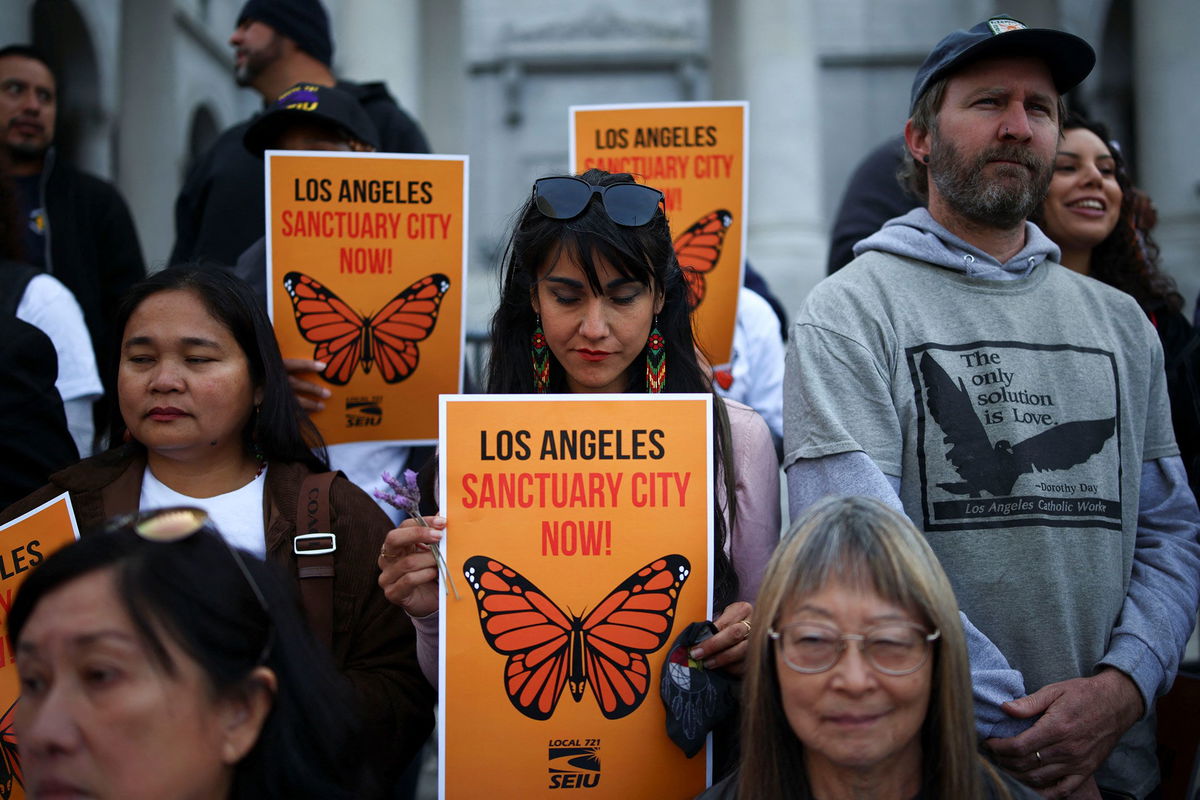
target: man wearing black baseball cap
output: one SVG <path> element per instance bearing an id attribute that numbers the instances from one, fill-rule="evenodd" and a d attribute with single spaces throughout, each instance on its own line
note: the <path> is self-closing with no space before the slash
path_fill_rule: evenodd
<path id="1" fill-rule="evenodd" d="M 302 82 L 287 88 L 268 109 L 258 116 L 246 131 L 243 141 L 248 152 L 261 158 L 266 149 L 299 150 L 332 150 L 370 152 L 378 150 L 378 134 L 368 115 L 351 96 L 335 88 Z"/>
<path id="2" fill-rule="evenodd" d="M 228 43 L 234 47 L 234 76 L 239 85 L 254 89 L 266 105 L 275 101 L 287 88 L 301 82 L 335 88 L 357 100 L 378 132 L 380 151 L 427 153 L 430 146 L 416 122 L 398 106 L 382 82 L 360 83 L 336 80 L 332 71 L 334 45 L 328 14 L 319 0 L 247 0 L 239 13 L 237 25 Z M 248 120 L 228 128 L 189 171 L 175 206 L 176 238 L 169 263 L 194 261 L 229 267 L 248 246 L 264 235 L 264 196 L 262 164 L 245 150 L 242 137 L 253 120 Z"/>
<path id="3" fill-rule="evenodd" d="M 256 117 L 246 130 L 243 139 L 245 150 L 257 159 L 262 159 L 265 150 L 282 150 L 372 152 L 378 150 L 378 133 L 366 113 L 353 98 L 337 89 L 303 82 L 287 88 L 268 109 Z M 234 274 L 246 281 L 265 307 L 267 303 L 266 270 L 266 247 L 264 234 L 239 255 L 233 267 Z M 304 384 L 304 391 L 297 396 L 305 410 L 317 410 L 321 407 L 309 404 L 308 394 L 320 396 L 324 390 L 315 385 Z M 292 372 L 319 372 L 309 361 L 287 364 Z M 358 482 L 348 469 L 343 468 L 353 482 Z"/>
<path id="4" fill-rule="evenodd" d="M 816 287 L 806 300 L 789 344 L 785 385 L 785 456 L 792 518 L 825 493 L 869 494 L 899 506 L 925 533 L 955 586 L 971 648 L 977 732 L 1001 765 L 1049 797 L 1095 797 L 1098 789 L 1124 797 L 1151 798 L 1158 783 L 1152 712 L 1154 698 L 1169 688 L 1195 618 L 1200 582 L 1200 519 L 1172 434 L 1157 337 L 1132 298 L 1059 266 L 1060 250 L 1026 218 L 1046 193 L 1060 136 L 1064 94 L 1088 76 L 1096 57 L 1085 41 L 1062 31 L 1029 28 L 1009 17 L 994 17 L 941 40 L 916 73 L 905 135 L 908 185 L 929 203 L 889 222 L 854 248 L 857 259 Z"/>

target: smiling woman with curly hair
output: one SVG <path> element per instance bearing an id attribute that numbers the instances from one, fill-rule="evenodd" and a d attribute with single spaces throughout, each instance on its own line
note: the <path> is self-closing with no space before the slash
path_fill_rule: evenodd
<path id="1" fill-rule="evenodd" d="M 1193 492 L 1200 490 L 1200 428 L 1198 355 L 1185 364 L 1193 337 L 1192 327 L 1181 311 L 1184 301 L 1171 277 L 1158 267 L 1159 248 L 1141 224 L 1136 210 L 1137 194 L 1131 183 L 1122 151 L 1112 143 L 1106 126 L 1073 114 L 1065 119 L 1050 188 L 1032 220 L 1062 249 L 1061 264 L 1134 296 L 1155 327 L 1162 342 L 1175 435 Z"/>

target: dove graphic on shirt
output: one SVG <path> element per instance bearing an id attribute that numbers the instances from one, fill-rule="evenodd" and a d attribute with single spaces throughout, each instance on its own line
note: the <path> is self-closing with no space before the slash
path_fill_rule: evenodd
<path id="1" fill-rule="evenodd" d="M 928 409 L 943 433 L 943 442 L 949 446 L 945 455 L 963 480 L 959 482 L 938 483 L 937 486 L 951 493 L 979 498 L 984 491 L 993 496 L 1008 496 L 1021 474 L 1037 471 L 1065 470 L 1083 463 L 1101 451 L 1115 431 L 1116 417 L 1063 423 L 1015 443 L 1003 439 L 992 443 L 982 422 L 976 414 L 961 378 L 957 384 L 928 352 L 921 357 L 920 371 L 925 387 Z"/>

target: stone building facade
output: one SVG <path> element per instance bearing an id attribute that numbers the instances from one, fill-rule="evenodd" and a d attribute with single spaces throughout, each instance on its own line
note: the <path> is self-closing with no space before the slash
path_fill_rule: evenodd
<path id="1" fill-rule="evenodd" d="M 1192 0 L 667 0 L 592 0 L 552 4 L 526 0 L 326 0 L 336 32 L 335 72 L 350 79 L 386 81 L 401 104 L 421 121 L 436 152 L 471 154 L 471 328 L 482 328 L 495 293 L 494 265 L 508 219 L 537 174 L 566 168 L 567 106 L 578 103 L 745 99 L 751 103 L 750 213 L 748 255 L 792 310 L 823 273 L 827 229 L 847 177 L 862 154 L 903 125 L 912 73 L 939 35 L 1002 10 L 1030 23 L 1069 29 L 1092 42 L 1100 56 L 1098 69 L 1076 94 L 1092 113 L 1110 122 L 1131 155 L 1137 179 L 1158 205 L 1163 259 L 1190 301 L 1200 289 L 1200 168 L 1187 149 L 1200 122 L 1200 103 L 1192 90 L 1200 61 L 1190 33 L 1200 28 L 1200 5 Z M 173 242 L 172 204 L 188 163 L 224 127 L 254 112 L 258 97 L 232 83 L 228 39 L 241 3 L 237 0 L 0 0 L 1 41 L 31 41 L 47 51 L 63 76 L 59 146 L 77 163 L 116 182 L 130 202 L 149 261 L 161 265 Z"/>

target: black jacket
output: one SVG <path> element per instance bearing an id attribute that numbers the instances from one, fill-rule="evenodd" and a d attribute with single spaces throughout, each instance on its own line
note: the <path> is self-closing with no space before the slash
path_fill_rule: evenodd
<path id="1" fill-rule="evenodd" d="M 79 456 L 68 429 L 62 401 L 55 386 L 57 374 L 57 357 L 50 339 L 37 328 L 7 313 L 0 312 L 0 507 L 5 507 L 45 484 L 51 474 L 75 462 Z"/>
<path id="2" fill-rule="evenodd" d="M 70 289 L 81 306 L 92 341 L 107 397 L 112 395 L 112 356 L 119 333 L 113 329 L 115 312 L 119 300 L 130 287 L 145 276 L 145 266 L 141 249 L 128 207 L 113 185 L 57 159 L 52 148 L 47 154 L 43 175 L 42 199 L 47 221 L 46 247 L 46 270 Z"/>
<path id="3" fill-rule="evenodd" d="M 1193 493 L 1200 497 L 1200 332 L 1194 330 L 1182 313 L 1170 310 L 1164 302 L 1156 302 L 1145 311 L 1158 332 L 1164 353 L 1164 362 L 1174 433 Z"/>
<path id="4" fill-rule="evenodd" d="M 896 176 L 906 154 L 905 138 L 901 135 L 890 138 L 871 151 L 857 166 L 848 183 L 830 234 L 830 248 L 827 264 L 827 274 L 832 274 L 853 260 L 853 245 L 878 231 L 886 221 L 902 215 L 924 203 L 899 182 Z"/>
<path id="5" fill-rule="evenodd" d="M 263 161 L 245 150 L 243 138 L 252 118 L 225 130 L 191 169 L 176 201 L 176 241 L 170 257 L 170 264 L 192 261 L 232 267 L 245 249 L 265 235 Z M 340 81 L 335 88 L 356 97 L 379 132 L 382 152 L 429 153 L 429 145 L 417 123 L 396 104 L 383 83 L 377 82 L 362 84 Z"/>

